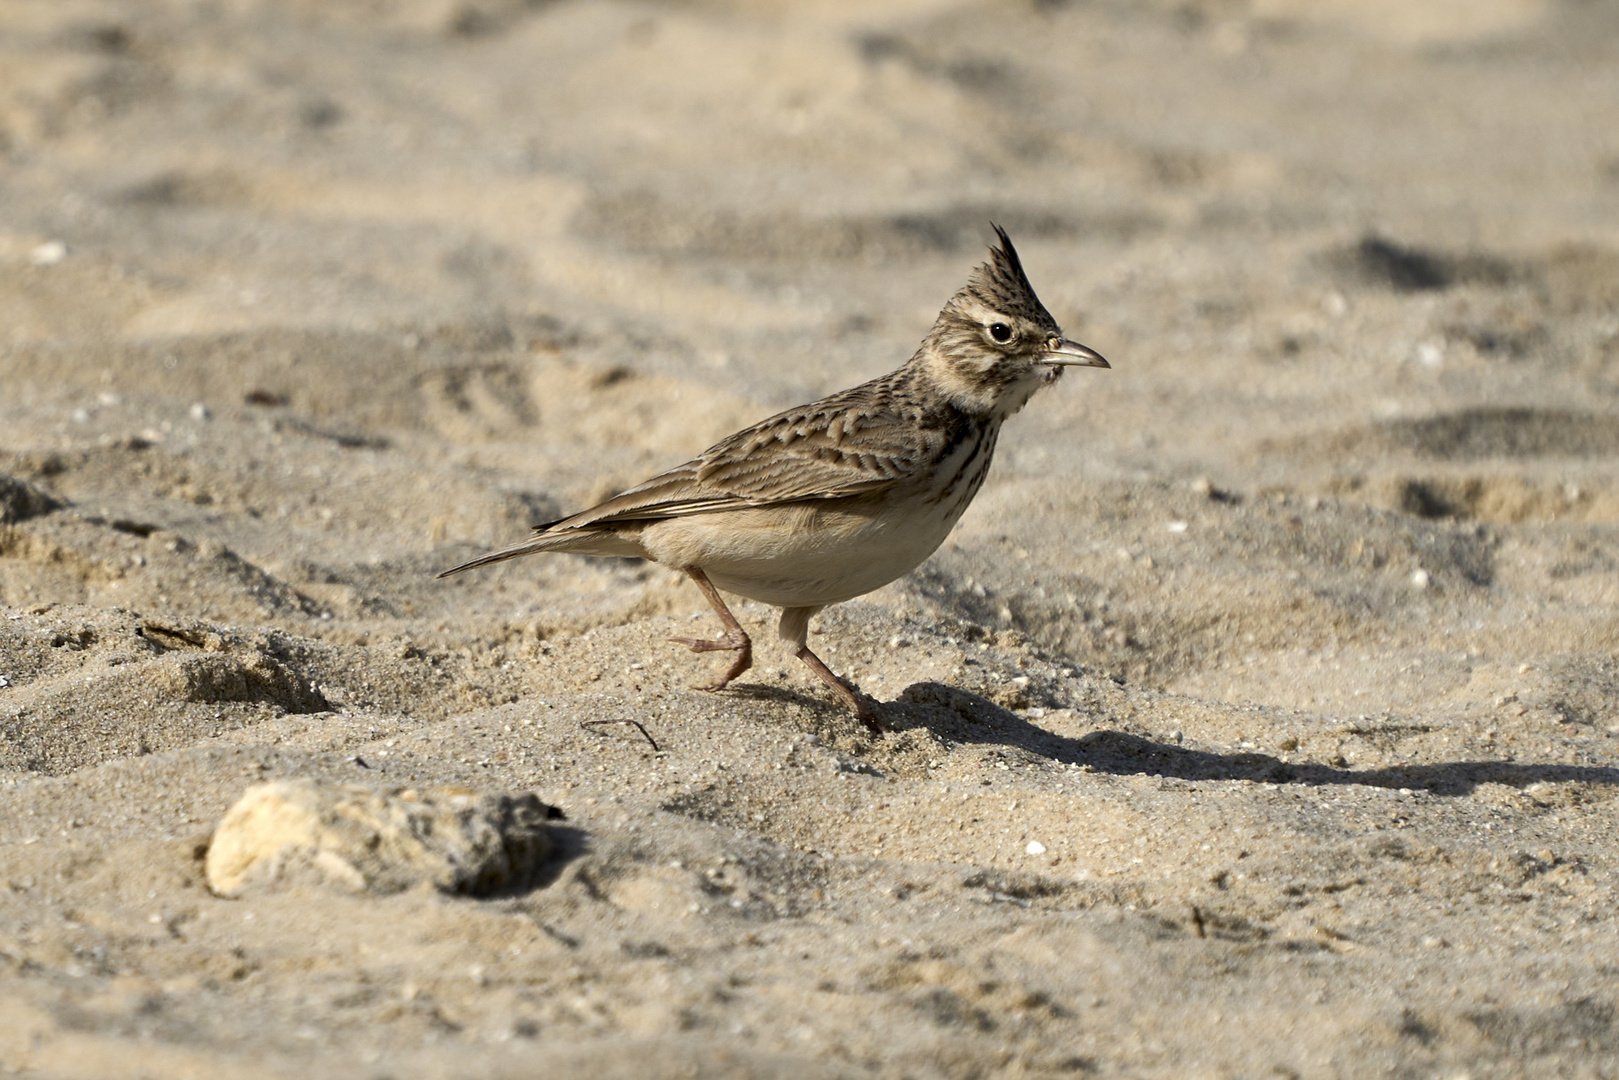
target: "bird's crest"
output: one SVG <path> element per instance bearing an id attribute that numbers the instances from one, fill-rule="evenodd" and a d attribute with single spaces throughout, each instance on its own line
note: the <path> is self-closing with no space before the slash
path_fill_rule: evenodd
<path id="1" fill-rule="evenodd" d="M 1055 328 L 1055 321 L 1038 298 L 1026 275 L 1017 252 L 1005 230 L 991 223 L 1000 243 L 990 248 L 990 260 L 975 269 L 965 290 L 980 302 L 993 310 Z"/>

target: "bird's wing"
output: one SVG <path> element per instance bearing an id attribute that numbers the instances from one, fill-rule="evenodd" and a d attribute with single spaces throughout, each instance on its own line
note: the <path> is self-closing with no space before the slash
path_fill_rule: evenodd
<path id="1" fill-rule="evenodd" d="M 726 438 L 699 456 L 581 513 L 540 528 L 541 532 L 661 519 L 745 506 L 765 506 L 877 493 L 915 474 L 934 458 L 944 432 L 937 426 L 919 423 L 885 395 L 874 398 L 862 387 L 777 415 Z"/>

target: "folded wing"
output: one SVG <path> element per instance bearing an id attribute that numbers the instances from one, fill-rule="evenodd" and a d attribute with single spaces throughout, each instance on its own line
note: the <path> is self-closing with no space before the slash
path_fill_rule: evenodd
<path id="1" fill-rule="evenodd" d="M 548 533 L 619 523 L 650 521 L 744 506 L 762 506 L 878 493 L 917 474 L 930 457 L 930 440 L 881 404 L 853 408 L 837 397 L 777 415 L 725 439 L 699 457 L 652 478 L 588 510 L 535 530 Z"/>

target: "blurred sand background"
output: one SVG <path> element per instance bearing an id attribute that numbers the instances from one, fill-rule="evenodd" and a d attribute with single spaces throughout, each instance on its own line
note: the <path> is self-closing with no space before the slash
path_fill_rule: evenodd
<path id="1" fill-rule="evenodd" d="M 1615 742 L 1619 725 L 1619 7 L 1596 0 L 953 0 L 639 3 L 494 0 L 4 0 L 0 36 L 0 1067 L 44 1077 L 1615 1077 L 1619 1051 Z M 872 739 L 770 637 L 767 608 L 738 606 L 761 643 L 757 668 L 723 695 L 688 690 L 713 664 L 663 640 L 718 629 L 695 589 L 659 567 L 559 555 L 439 582 L 433 573 L 686 458 L 741 424 L 896 367 L 983 254 L 990 219 L 1007 227 L 1058 322 L 1115 366 L 1072 373 L 1008 425 L 990 481 L 947 545 L 915 575 L 816 620 L 821 655 L 886 704 L 890 734 Z M 203 885 L 200 860 L 215 822 L 252 782 L 296 777 L 536 793 L 569 815 L 540 886 L 493 899 L 287 891 L 220 900 Z"/>

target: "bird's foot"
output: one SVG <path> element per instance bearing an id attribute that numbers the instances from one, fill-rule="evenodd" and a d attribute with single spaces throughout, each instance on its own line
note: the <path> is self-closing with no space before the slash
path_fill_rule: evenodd
<path id="1" fill-rule="evenodd" d="M 881 735 L 884 730 L 881 725 L 879 713 L 869 699 L 851 689 L 850 694 L 854 701 L 851 707 L 855 715 L 872 734 Z"/>
<path id="2" fill-rule="evenodd" d="M 874 734 L 883 734 L 879 714 L 874 702 L 835 674 L 805 645 L 798 650 L 797 656 L 821 678 L 848 709 Z"/>
<path id="3" fill-rule="evenodd" d="M 731 665 L 716 682 L 698 685 L 693 688 L 718 692 L 752 666 L 751 641 L 745 633 L 736 631 L 721 639 L 669 638 L 671 642 L 684 645 L 694 652 L 733 651 L 737 654 Z"/>

